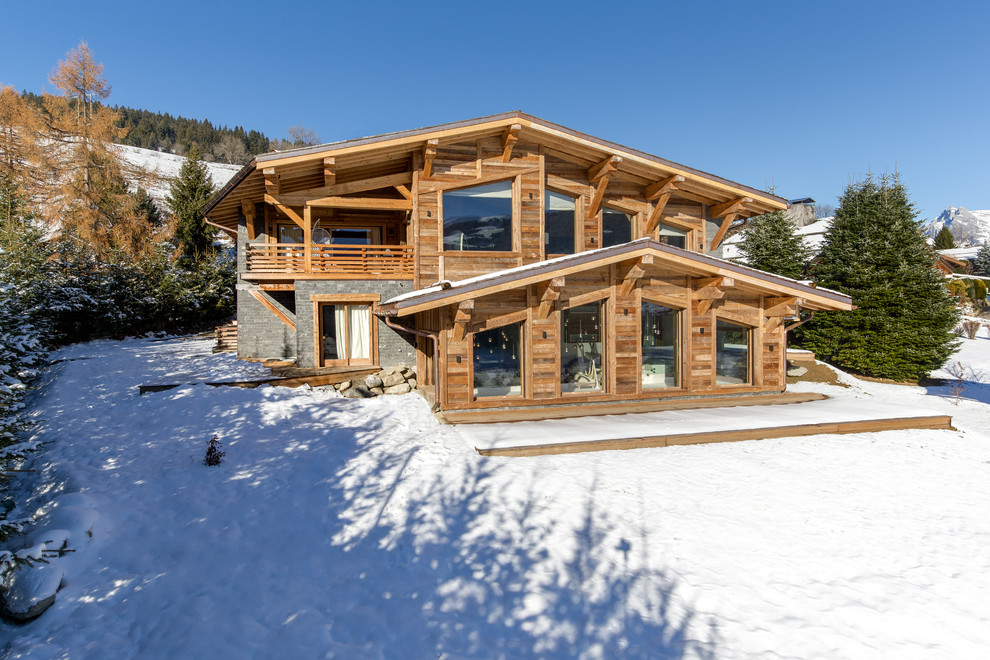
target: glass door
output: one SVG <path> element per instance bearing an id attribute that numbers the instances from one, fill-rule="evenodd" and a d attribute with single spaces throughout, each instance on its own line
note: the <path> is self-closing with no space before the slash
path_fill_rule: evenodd
<path id="1" fill-rule="evenodd" d="M 322 303 L 320 307 L 320 340 L 321 366 L 350 365 L 372 364 L 371 329 L 371 306 L 367 304 L 333 303 Z"/>

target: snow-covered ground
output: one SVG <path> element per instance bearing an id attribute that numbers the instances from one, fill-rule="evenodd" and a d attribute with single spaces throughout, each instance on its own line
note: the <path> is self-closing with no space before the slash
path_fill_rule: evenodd
<path id="1" fill-rule="evenodd" d="M 0 646 L 8 658 L 573 658 L 984 658 L 990 642 L 990 385 L 990 339 L 965 340 L 959 357 L 969 382 L 956 406 L 947 386 L 924 388 L 871 383 L 841 376 L 848 388 L 803 383 L 791 389 L 951 413 L 958 431 L 907 431 L 785 439 L 530 458 L 481 458 L 452 427 L 439 425 L 417 395 L 349 401 L 323 389 L 215 388 L 200 384 L 138 397 L 137 384 L 258 376 L 259 366 L 208 353 L 212 342 L 137 340 L 83 344 L 64 349 L 34 402 L 39 438 L 51 442 L 35 462 L 37 486 L 19 497 L 22 508 L 68 529 L 74 552 L 55 560 L 66 576 L 53 608 L 24 626 L 0 625 Z M 227 454 L 220 468 L 201 465 L 208 439 L 219 432 Z"/>

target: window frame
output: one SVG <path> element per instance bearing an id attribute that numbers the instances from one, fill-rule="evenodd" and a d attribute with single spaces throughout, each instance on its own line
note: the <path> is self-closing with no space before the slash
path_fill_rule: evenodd
<path id="1" fill-rule="evenodd" d="M 439 217 L 438 246 L 439 253 L 445 256 L 458 255 L 497 256 L 508 256 L 518 254 L 520 250 L 520 214 L 519 210 L 520 190 L 520 175 L 509 175 L 504 178 L 478 183 L 470 180 L 464 181 L 466 185 L 446 188 L 438 192 L 438 213 Z M 510 182 L 510 209 L 509 224 L 510 250 L 451 250 L 446 248 L 444 243 L 445 233 L 446 210 L 444 206 L 444 195 L 451 193 L 498 184 L 505 182 Z"/>
<path id="2" fill-rule="evenodd" d="M 526 360 L 527 354 L 526 350 L 527 322 L 522 320 L 468 333 L 467 341 L 470 349 L 468 358 L 470 367 L 470 401 L 490 401 L 504 399 L 523 399 L 527 397 Z M 502 395 L 478 396 L 476 392 L 475 379 L 475 340 L 476 336 L 485 332 L 493 332 L 505 327 L 514 325 L 519 327 L 519 393 Z"/>
<path id="3" fill-rule="evenodd" d="M 609 292 L 602 292 L 601 297 L 588 301 L 584 301 L 579 305 L 569 305 L 559 310 L 558 319 L 558 338 L 556 351 L 557 369 L 557 377 L 556 390 L 561 397 L 587 396 L 608 396 L 611 391 L 611 375 L 607 368 L 609 351 L 613 349 L 609 344 L 608 325 L 611 300 Z M 601 345 L 601 388 L 593 390 L 583 390 L 564 391 L 563 386 L 564 369 L 563 358 L 564 344 L 573 342 L 565 342 L 564 323 L 564 314 L 572 308 L 594 305 L 599 306 Z"/>
<path id="4" fill-rule="evenodd" d="M 686 333 L 685 324 L 687 316 L 686 309 L 652 297 L 644 293 L 640 300 L 639 374 L 640 372 L 639 392 L 654 392 L 684 390 L 684 375 L 686 367 L 684 345 Z M 673 310 L 677 314 L 674 326 L 676 330 L 675 345 L 675 362 L 677 366 L 677 377 L 675 386 L 647 387 L 643 382 L 643 374 L 644 362 L 642 329 L 643 307 L 644 302 Z"/>
<path id="5" fill-rule="evenodd" d="M 313 306 L 314 363 L 319 367 L 336 366 L 365 365 L 377 365 L 379 361 L 378 340 L 378 320 L 375 315 L 375 311 L 381 298 L 381 294 L 312 294 L 309 299 Z M 351 358 L 325 361 L 323 357 L 322 326 L 322 308 L 326 305 L 346 306 L 351 305 L 369 306 L 369 358 L 349 359 Z"/>
<path id="6" fill-rule="evenodd" d="M 637 239 L 637 221 L 639 214 L 607 204 L 603 204 L 599 212 L 599 244 L 600 248 L 611 247 L 614 245 L 620 245 Z M 620 213 L 626 216 L 629 221 L 629 240 L 622 243 L 617 243 L 610 245 L 605 245 L 605 230 L 604 223 L 606 210 L 613 212 Z"/>
<path id="7" fill-rule="evenodd" d="M 712 323 L 713 331 L 713 382 L 714 387 L 719 388 L 752 387 L 755 383 L 755 353 L 756 327 L 738 321 L 715 315 Z M 735 326 L 745 331 L 747 340 L 746 347 L 746 379 L 739 383 L 719 383 L 719 363 L 718 359 L 719 349 L 719 333 L 718 326 L 720 322 Z"/>
<path id="8" fill-rule="evenodd" d="M 543 239 L 542 250 L 545 258 L 554 258 L 560 256 L 572 255 L 583 251 L 583 243 L 582 239 L 583 227 L 582 221 L 584 197 L 579 194 L 544 183 L 543 209 L 541 221 Z M 546 222 L 547 206 L 550 192 L 573 199 L 575 205 L 573 223 L 573 240 L 572 251 L 568 253 L 549 252 L 547 248 L 549 235 L 547 231 Z"/>

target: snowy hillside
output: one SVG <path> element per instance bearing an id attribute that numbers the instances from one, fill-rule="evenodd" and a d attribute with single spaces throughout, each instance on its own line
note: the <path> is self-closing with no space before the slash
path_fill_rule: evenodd
<path id="1" fill-rule="evenodd" d="M 825 239 L 825 235 L 832 222 L 832 217 L 819 219 L 812 223 L 796 229 L 797 235 L 801 236 L 804 242 L 813 253 L 817 254 L 821 249 Z M 723 258 L 733 260 L 742 258 L 740 246 L 745 236 L 745 230 L 725 240 L 722 245 Z"/>
<path id="2" fill-rule="evenodd" d="M 125 145 L 116 145 L 122 157 L 130 164 L 157 175 L 157 181 L 148 189 L 148 193 L 158 202 L 164 205 L 164 200 L 168 193 L 171 179 L 177 177 L 185 158 L 177 155 Z M 240 170 L 242 166 L 218 163 L 206 163 L 208 171 L 216 189 L 222 187 Z"/>
<path id="3" fill-rule="evenodd" d="M 839 374 L 843 387 L 806 382 L 788 389 L 823 392 L 839 401 L 893 403 L 952 414 L 955 430 L 910 430 L 522 458 L 483 458 L 449 425 L 440 425 L 416 394 L 351 401 L 326 388 L 212 388 L 200 381 L 260 376 L 261 366 L 210 353 L 212 341 L 101 341 L 64 347 L 33 404 L 37 440 L 50 442 L 17 484 L 14 517 L 33 512 L 41 521 L 23 542 L 55 551 L 65 539 L 72 552 L 50 560 L 51 590 L 62 584 L 50 611 L 21 627 L 0 622 L 0 656 L 8 658 L 534 658 L 739 658 L 984 658 L 990 645 L 990 434 L 990 338 L 983 332 L 952 359 L 965 365 L 964 388 L 957 406 L 947 385 L 906 386 L 867 382 Z M 206 441 L 218 432 L 227 454 L 220 467 L 202 466 Z M 175 390 L 137 396 L 137 384 L 187 382 Z"/>
<path id="4" fill-rule="evenodd" d="M 990 210 L 981 210 L 971 211 L 963 207 L 948 207 L 938 217 L 922 223 L 926 235 L 933 239 L 944 226 L 948 227 L 959 247 L 965 247 L 981 245 L 990 238 Z"/>

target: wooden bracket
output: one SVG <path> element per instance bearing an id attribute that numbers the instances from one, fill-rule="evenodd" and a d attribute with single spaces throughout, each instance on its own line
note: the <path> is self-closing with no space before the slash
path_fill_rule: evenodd
<path id="1" fill-rule="evenodd" d="M 763 315 L 768 316 L 790 317 L 797 316 L 800 306 L 806 301 L 802 298 L 792 297 L 769 297 L 764 300 L 764 306 Z"/>
<path id="2" fill-rule="evenodd" d="M 502 135 L 502 148 L 503 146 L 502 162 L 507 163 L 510 161 L 513 147 L 518 140 L 518 134 L 522 127 L 520 124 L 511 124 Z"/>
<path id="3" fill-rule="evenodd" d="M 401 195 L 406 199 L 412 201 L 412 194 L 409 188 L 405 185 L 399 185 L 395 185 L 394 187 L 399 193 Z"/>
<path id="4" fill-rule="evenodd" d="M 336 166 L 334 157 L 325 157 L 323 161 L 324 163 L 324 186 L 332 186 L 336 185 Z"/>
<path id="5" fill-rule="evenodd" d="M 710 243 L 710 251 L 713 251 L 720 244 L 732 223 L 738 215 L 734 213 L 727 213 L 724 217 L 722 222 L 718 230 Z"/>
<path id="6" fill-rule="evenodd" d="M 593 196 L 588 208 L 587 215 L 590 218 L 596 216 L 600 209 L 609 180 L 609 174 L 607 173 L 598 179 Z"/>
<path id="7" fill-rule="evenodd" d="M 653 263 L 653 255 L 644 255 L 640 258 L 630 262 L 625 262 L 620 265 L 617 271 L 618 289 L 618 296 L 629 296 L 639 281 L 646 273 L 646 266 Z"/>
<path id="8" fill-rule="evenodd" d="M 279 177 L 275 169 L 276 168 L 263 168 L 263 174 L 265 182 L 265 190 L 267 194 L 277 196 L 280 194 L 279 183 Z"/>
<path id="9" fill-rule="evenodd" d="M 709 207 L 709 217 L 714 218 L 723 217 L 729 214 L 738 214 L 744 210 L 744 205 L 753 201 L 751 197 L 740 197 L 729 201 Z"/>
<path id="10" fill-rule="evenodd" d="M 773 316 L 767 318 L 763 328 L 763 332 L 768 334 L 776 331 L 782 324 L 783 318 L 779 316 Z"/>
<path id="11" fill-rule="evenodd" d="M 593 184 L 601 178 L 607 176 L 616 170 L 618 164 L 622 162 L 622 157 L 611 155 L 587 169 L 588 181 Z"/>
<path id="12" fill-rule="evenodd" d="M 557 277 L 539 286 L 538 291 L 540 302 L 537 312 L 537 320 L 545 320 L 553 309 L 555 303 L 562 298 L 565 282 L 565 277 Z"/>
<path id="13" fill-rule="evenodd" d="M 695 281 L 696 289 L 694 293 L 694 299 L 698 302 L 697 315 L 705 315 L 712 307 L 716 301 L 722 299 L 725 295 L 725 288 L 730 287 L 734 285 L 734 279 L 729 277 L 719 276 L 720 277 L 704 278 L 699 279 Z"/>
<path id="14" fill-rule="evenodd" d="M 305 230 L 305 223 L 303 217 L 290 207 L 282 203 L 281 199 L 265 194 L 265 201 L 273 206 L 293 221 L 297 225 Z"/>
<path id="15" fill-rule="evenodd" d="M 437 154 L 438 142 L 437 138 L 427 140 L 423 148 L 423 177 L 428 178 L 431 176 L 432 170 L 432 164 Z"/>
<path id="16" fill-rule="evenodd" d="M 461 302 L 458 306 L 455 312 L 453 330 L 451 339 L 456 343 L 463 340 L 472 321 L 474 309 L 474 300 L 470 299 Z"/>
<path id="17" fill-rule="evenodd" d="M 241 201 L 241 211 L 245 218 L 248 240 L 254 241 L 256 237 L 254 222 L 256 214 L 255 213 L 255 205 L 246 199 Z"/>
<path id="18" fill-rule="evenodd" d="M 651 234 L 656 230 L 660 223 L 660 218 L 670 198 L 678 183 L 685 181 L 683 176 L 675 175 L 646 187 L 646 197 L 651 200 L 656 199 L 656 202 L 648 218 L 645 230 L 645 234 Z"/>
<path id="19" fill-rule="evenodd" d="M 265 294 L 258 290 L 249 288 L 248 293 L 257 300 L 270 311 L 284 324 L 294 332 L 296 331 L 296 324 L 273 303 Z"/>

